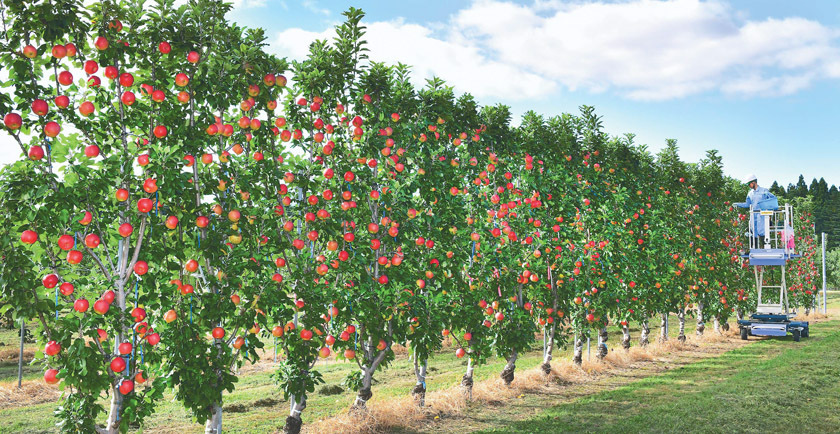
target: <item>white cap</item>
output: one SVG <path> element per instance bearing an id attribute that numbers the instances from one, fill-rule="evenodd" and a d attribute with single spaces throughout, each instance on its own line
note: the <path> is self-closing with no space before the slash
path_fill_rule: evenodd
<path id="1" fill-rule="evenodd" d="M 752 174 L 750 174 L 745 177 L 744 182 L 745 184 L 754 181 L 758 180 L 757 179 L 756 175 Z"/>

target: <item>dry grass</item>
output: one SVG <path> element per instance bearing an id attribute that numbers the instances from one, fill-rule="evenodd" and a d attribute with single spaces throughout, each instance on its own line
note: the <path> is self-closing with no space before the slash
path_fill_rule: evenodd
<path id="1" fill-rule="evenodd" d="M 36 381 L 23 381 L 21 389 L 18 389 L 16 383 L 0 383 L 0 409 L 7 408 L 26 406 L 47 402 L 53 402 L 57 400 L 61 393 L 56 386 L 46 384 L 42 381 L 34 380 Z"/>
<path id="2" fill-rule="evenodd" d="M 18 362 L 19 352 L 19 348 L 8 348 L 0 350 L 0 362 Z M 34 350 L 30 349 L 24 349 L 23 358 L 25 364 L 32 361 L 34 357 Z"/>
<path id="3" fill-rule="evenodd" d="M 719 350 L 723 342 L 723 348 L 740 343 L 737 327 L 730 326 L 730 330 L 717 333 L 709 329 L 703 336 L 697 336 L 692 332 L 687 334 L 687 342 L 679 342 L 674 335 L 662 343 L 655 339 L 646 347 L 634 346 L 627 350 L 619 348 L 611 350 L 604 360 L 586 360 L 579 366 L 567 359 L 553 360 L 551 372 L 546 376 L 538 367 L 525 371 L 518 371 L 513 383 L 507 387 L 499 377 L 475 383 L 473 390 L 473 401 L 469 402 L 462 388 L 457 385 L 443 390 L 426 393 L 426 407 L 420 408 L 413 398 L 407 396 L 399 398 L 374 399 L 369 402 L 367 412 L 350 414 L 349 409 L 340 415 L 305 425 L 306 431 L 315 433 L 340 432 L 348 434 L 357 433 L 377 433 L 408 429 L 418 430 L 440 418 L 459 417 L 469 406 L 480 405 L 497 406 L 528 393 L 548 394 L 559 393 L 563 387 L 590 382 L 600 377 L 614 375 L 642 364 L 668 362 L 681 352 L 706 352 Z"/>

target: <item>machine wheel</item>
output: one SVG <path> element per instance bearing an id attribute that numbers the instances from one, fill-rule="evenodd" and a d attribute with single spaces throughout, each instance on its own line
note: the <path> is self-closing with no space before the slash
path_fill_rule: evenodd
<path id="1" fill-rule="evenodd" d="M 796 329 L 792 331 L 793 339 L 795 342 L 799 342 L 801 338 L 801 331 L 797 329 Z"/>
<path id="2" fill-rule="evenodd" d="M 749 332 L 747 328 L 745 327 L 741 327 L 740 330 L 740 336 L 742 340 L 748 340 Z"/>
<path id="3" fill-rule="evenodd" d="M 802 331 L 801 336 L 804 337 L 808 338 L 809 336 L 809 329 L 807 328 Z"/>

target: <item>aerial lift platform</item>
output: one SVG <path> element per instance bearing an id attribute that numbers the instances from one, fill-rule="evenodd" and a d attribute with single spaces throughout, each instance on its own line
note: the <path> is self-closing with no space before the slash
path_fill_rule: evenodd
<path id="1" fill-rule="evenodd" d="M 747 259 L 754 272 L 758 297 L 756 311 L 749 318 L 738 321 L 741 339 L 746 340 L 751 336 L 787 336 L 789 332 L 797 343 L 803 337 L 809 337 L 809 323 L 805 321 L 792 321 L 797 312 L 789 310 L 788 301 L 788 292 L 786 282 L 786 262 L 801 256 L 794 251 L 794 236 L 792 226 L 792 208 L 789 203 L 780 208 L 775 197 L 750 205 L 748 240 L 750 249 L 741 257 Z"/>

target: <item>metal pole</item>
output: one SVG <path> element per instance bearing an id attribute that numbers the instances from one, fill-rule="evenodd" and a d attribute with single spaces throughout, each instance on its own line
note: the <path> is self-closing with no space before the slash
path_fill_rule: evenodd
<path id="1" fill-rule="evenodd" d="M 587 337 L 587 348 L 588 360 L 591 361 L 591 349 L 590 344 L 591 340 L 590 337 Z"/>
<path id="2" fill-rule="evenodd" d="M 827 308 L 826 285 L 826 242 L 827 236 L 824 231 L 822 234 L 822 268 L 823 286 L 822 290 L 823 294 L 823 315 L 827 314 Z"/>
<path id="3" fill-rule="evenodd" d="M 23 318 L 21 318 L 20 339 L 19 361 L 18 372 L 18 388 L 21 389 L 22 385 L 22 372 L 23 360 L 24 346 L 25 326 L 25 322 Z"/>

